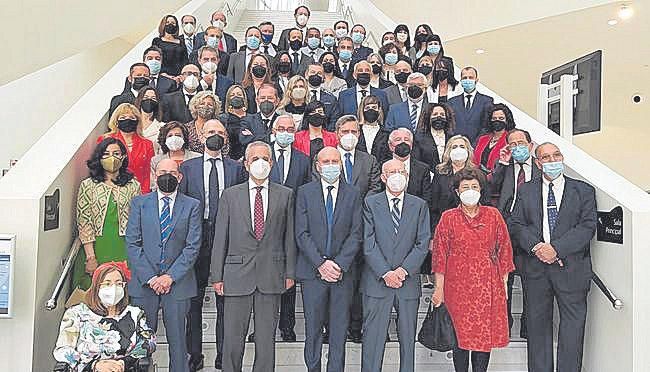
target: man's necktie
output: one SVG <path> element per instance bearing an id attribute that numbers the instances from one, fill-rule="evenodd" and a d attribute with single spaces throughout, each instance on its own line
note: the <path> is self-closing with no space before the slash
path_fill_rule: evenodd
<path id="1" fill-rule="evenodd" d="M 555 197 L 553 190 L 553 183 L 549 183 L 549 188 L 547 200 L 547 214 L 548 218 L 549 234 L 552 234 L 556 225 L 558 216 L 558 210 Z"/>
<path id="2" fill-rule="evenodd" d="M 263 236 L 264 232 L 264 223 L 265 225 L 264 217 L 264 213 L 262 196 L 261 192 L 264 186 L 258 186 L 254 188 L 257 190 L 256 193 L 254 205 L 254 235 L 257 240 L 261 240 Z"/>
<path id="3" fill-rule="evenodd" d="M 194 96 L 195 95 L 186 94 L 187 100 L 187 104 L 185 105 L 189 107 L 189 104 Z"/>
<path id="4" fill-rule="evenodd" d="M 466 110 L 470 110 L 471 108 L 471 95 L 467 95 L 465 96 L 466 98 L 466 104 L 465 106 Z"/>
<path id="5" fill-rule="evenodd" d="M 343 64 L 342 72 L 341 70 L 344 79 L 347 79 L 348 75 L 348 66 L 347 64 Z"/>
<path id="6" fill-rule="evenodd" d="M 391 211 L 391 216 L 395 234 L 399 233 L 398 232 L 401 217 L 401 213 L 399 207 L 399 203 L 400 199 L 398 198 L 393 198 L 392 201 L 393 201 L 393 205 Z"/>
<path id="7" fill-rule="evenodd" d="M 317 101 L 318 100 L 317 97 L 317 90 L 313 90 L 311 91 L 312 95 L 311 98 L 311 102 Z"/>
<path id="8" fill-rule="evenodd" d="M 150 78 L 150 82 L 149 86 L 153 88 L 156 88 L 157 81 L 157 77 L 153 76 Z"/>
<path id="9" fill-rule="evenodd" d="M 292 53 L 293 57 L 293 63 L 292 68 L 294 73 L 297 73 L 299 69 L 299 65 L 300 63 L 299 58 L 299 54 L 298 52 L 294 52 Z"/>
<path id="10" fill-rule="evenodd" d="M 219 41 L 218 48 L 219 50 L 224 52 L 226 51 L 225 48 L 225 44 L 224 46 L 225 42 L 224 44 L 223 39 L 222 37 Z"/>
<path id="11" fill-rule="evenodd" d="M 418 108 L 416 104 L 413 104 L 411 107 L 410 119 L 411 127 L 412 131 L 415 132 L 417 128 L 417 108 Z"/>
<path id="12" fill-rule="evenodd" d="M 359 92 L 361 92 L 362 98 L 367 96 L 368 92 L 366 89 L 363 89 Z"/>
<path id="13" fill-rule="evenodd" d="M 218 207 L 219 195 L 219 186 L 218 169 L 215 163 L 221 159 L 212 158 L 208 160 L 210 160 L 212 164 L 209 176 L 209 217 L 212 221 L 216 215 Z"/>
<path id="14" fill-rule="evenodd" d="M 162 198 L 163 204 L 162 211 L 159 218 L 160 222 L 161 240 L 161 249 L 159 265 L 160 270 L 163 271 L 167 269 L 165 262 L 165 245 L 169 238 L 171 231 L 171 213 L 170 206 L 171 198 L 167 196 Z"/>
<path id="15" fill-rule="evenodd" d="M 189 37 L 191 38 L 186 38 L 185 40 L 188 56 L 191 55 L 191 54 L 193 50 L 193 38 Z"/>
<path id="16" fill-rule="evenodd" d="M 264 50 L 264 54 L 268 54 L 269 50 L 269 46 L 267 45 L 265 45 L 263 46 Z"/>
<path id="17" fill-rule="evenodd" d="M 401 97 L 402 102 L 406 102 L 408 96 L 406 90 L 406 89 L 400 87 Z"/>
<path id="18" fill-rule="evenodd" d="M 517 190 L 525 181 L 525 173 L 523 165 L 523 163 L 519 163 L 519 168 L 520 166 L 517 178 Z"/>
<path id="19" fill-rule="evenodd" d="M 285 164 L 284 166 L 285 159 L 284 155 L 285 149 L 279 149 L 279 155 L 277 161 L 278 168 L 280 172 L 280 178 L 281 184 L 284 184 L 285 180 L 284 173 L 285 175 Z"/>
<path id="20" fill-rule="evenodd" d="M 262 123 L 263 123 L 265 128 L 268 130 L 269 128 L 270 119 L 262 119 Z"/>
<path id="21" fill-rule="evenodd" d="M 351 161 L 351 153 L 347 152 L 349 153 L 345 153 L 345 162 L 346 180 L 348 184 L 352 184 L 353 165 Z"/>
<path id="22" fill-rule="evenodd" d="M 328 191 L 326 202 L 326 212 L 328 233 L 327 234 L 326 250 L 325 253 L 326 257 L 331 257 L 331 243 L 334 207 L 333 200 L 332 191 L 335 187 L 331 185 L 327 187 Z"/>

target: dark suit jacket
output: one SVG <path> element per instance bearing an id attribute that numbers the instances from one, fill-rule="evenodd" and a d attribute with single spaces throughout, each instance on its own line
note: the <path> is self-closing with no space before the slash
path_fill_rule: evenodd
<path id="1" fill-rule="evenodd" d="M 128 103 L 133 104 L 135 101 L 135 97 L 129 85 L 129 86 L 125 88 L 123 92 L 111 98 L 109 109 L 109 118 L 118 106 L 123 103 Z"/>
<path id="2" fill-rule="evenodd" d="M 226 53 L 231 54 L 237 52 L 238 48 L 237 47 L 237 40 L 230 34 L 223 32 L 223 39 L 226 44 Z M 204 36 L 204 32 L 200 32 L 195 35 L 194 44 L 194 50 L 198 50 L 198 49 L 206 44 Z"/>
<path id="3" fill-rule="evenodd" d="M 253 134 L 249 136 L 242 134 L 239 137 L 241 145 L 245 147 L 250 143 L 254 141 L 263 141 L 267 143 L 270 143 L 271 130 L 274 122 L 279 115 L 275 112 L 267 127 L 263 122 L 261 113 L 256 113 L 254 114 L 247 114 L 242 121 L 242 130 L 247 129 Z"/>
<path id="4" fill-rule="evenodd" d="M 431 171 L 434 172 L 436 166 L 440 163 L 438 150 L 432 135 L 431 132 L 419 131 L 414 134 L 414 142 L 412 155 L 418 160 L 429 165 Z M 447 133 L 445 136 L 445 144 L 451 136 Z"/>
<path id="5" fill-rule="evenodd" d="M 278 52 L 283 51 L 288 51 L 290 50 L 289 39 L 289 34 L 291 30 L 292 29 L 296 27 L 295 25 L 291 27 L 286 29 L 283 29 L 278 40 L 278 44 L 276 49 Z M 304 41 L 306 41 L 306 29 L 305 27 L 305 32 L 303 32 L 303 44 L 304 46 Z"/>
<path id="6" fill-rule="evenodd" d="M 420 111 L 420 115 L 417 119 L 416 126 L 414 129 L 411 125 L 410 118 L 410 108 L 411 102 L 407 100 L 407 101 L 398 103 L 390 106 L 387 117 L 385 123 L 385 127 L 390 131 L 401 127 L 406 128 L 414 132 L 415 132 L 417 128 L 417 124 L 424 115 L 427 109 L 428 105 L 427 101 L 422 101 L 422 107 Z"/>
<path id="7" fill-rule="evenodd" d="M 497 162 L 497 163 L 492 173 L 491 182 L 491 189 L 500 193 L 500 195 L 496 206 L 499 210 L 506 221 L 508 221 L 511 213 L 510 211 L 515 199 L 514 195 L 516 179 L 514 172 L 515 164 L 511 161 L 510 165 L 503 165 Z M 541 177 L 541 172 L 535 164 L 534 159 L 532 159 L 531 166 L 531 180 L 537 179 Z"/>
<path id="8" fill-rule="evenodd" d="M 364 46 L 360 46 L 360 47 L 353 50 L 352 56 L 352 60 L 353 64 L 359 61 L 365 60 L 367 59 L 369 55 L 373 53 L 373 49 L 369 47 Z"/>
<path id="9" fill-rule="evenodd" d="M 432 205 L 431 199 L 432 195 L 432 186 L 430 173 L 427 164 L 419 161 L 412 157 L 410 159 L 410 172 L 408 182 L 407 193 L 418 197 L 424 200 L 429 205 L 430 209 Z"/>
<path id="10" fill-rule="evenodd" d="M 380 166 L 375 157 L 365 152 L 358 150 L 354 151 L 354 160 L 352 176 L 352 184 L 359 190 L 362 200 L 369 194 L 373 194 L 382 191 L 383 185 L 380 178 L 381 174 Z"/>
<path id="11" fill-rule="evenodd" d="M 314 63 L 313 58 L 304 54 L 299 50 L 295 52 L 298 53 L 299 61 L 299 65 L 297 70 L 292 70 L 290 74 L 290 78 L 296 75 L 304 76 L 310 64 Z M 293 64 L 293 56 L 294 50 L 289 50 L 288 52 Z M 277 63 L 277 61 L 273 60 Z"/>
<path id="12" fill-rule="evenodd" d="M 297 278 L 303 280 L 317 279 L 318 269 L 325 261 L 328 230 L 324 194 L 321 181 L 317 180 L 309 183 L 299 188 L 296 199 L 295 233 L 298 252 L 296 271 Z M 356 255 L 361 249 L 363 228 L 362 221 L 362 203 L 360 195 L 357 189 L 343 182 L 339 182 L 335 204 L 331 237 L 330 258 L 340 266 L 344 276 L 355 268 L 353 264 Z"/>
<path id="13" fill-rule="evenodd" d="M 374 156 L 378 163 L 378 164 L 382 164 L 386 161 L 393 157 L 388 146 L 389 132 L 381 128 L 376 135 L 370 151 L 369 151 L 367 143 L 364 134 L 363 130 L 361 130 L 360 136 L 357 144 L 356 149 L 370 154 Z"/>
<path id="14" fill-rule="evenodd" d="M 335 131 L 336 122 L 341 116 L 339 109 L 338 102 L 335 96 L 321 89 L 320 98 L 320 102 L 323 103 L 325 115 L 328 121 L 326 128 L 329 131 Z M 308 88 L 308 95 L 311 94 Z"/>
<path id="15" fill-rule="evenodd" d="M 273 182 L 281 184 L 292 189 L 296 193 L 299 187 L 310 182 L 311 180 L 311 163 L 309 157 L 294 149 L 291 150 L 288 173 L 284 183 L 281 183 L 281 176 L 279 167 L 277 166 L 276 153 L 274 148 L 272 152 L 273 156 L 273 164 L 269 178 Z M 273 147 L 273 143 L 271 143 L 272 149 Z"/>
<path id="16" fill-rule="evenodd" d="M 394 85 L 391 81 L 387 80 L 380 76 L 379 81 L 379 89 L 384 89 L 384 90 Z M 390 105 L 390 102 L 389 103 Z"/>
<path id="17" fill-rule="evenodd" d="M 385 94 L 386 93 L 388 104 L 391 105 L 404 102 L 401 97 L 400 90 L 398 85 L 394 84 L 384 89 Z"/>
<path id="18" fill-rule="evenodd" d="M 339 94 L 338 100 L 339 110 L 342 116 L 348 114 L 357 115 L 358 107 L 356 86 L 343 90 Z M 385 116 L 387 115 L 388 105 L 387 99 L 384 91 L 380 89 L 369 87 L 369 94 L 376 96 L 379 100 L 381 104 Z"/>
<path id="19" fill-rule="evenodd" d="M 456 123 L 455 134 L 466 136 L 472 144 L 476 144 L 476 140 L 483 129 L 484 124 L 487 120 L 488 112 L 491 108 L 493 104 L 493 98 L 477 92 L 472 105 L 468 112 L 465 108 L 465 93 L 459 95 L 451 98 L 448 102 L 449 106 L 454 110 Z"/>
<path id="20" fill-rule="evenodd" d="M 186 123 L 192 121 L 193 119 L 189 110 L 188 106 L 185 101 L 185 97 L 182 89 L 162 96 L 161 102 L 163 114 L 163 122 L 178 121 L 182 123 Z"/>

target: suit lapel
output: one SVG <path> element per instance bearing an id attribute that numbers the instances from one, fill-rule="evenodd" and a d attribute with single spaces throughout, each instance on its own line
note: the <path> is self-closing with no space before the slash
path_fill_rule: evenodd
<path id="1" fill-rule="evenodd" d="M 180 193 L 177 193 L 173 208 L 171 217 L 170 234 L 173 232 L 176 225 L 179 220 L 181 219 L 183 210 L 184 210 L 184 204 L 185 204 Z"/>
<path id="2" fill-rule="evenodd" d="M 248 180 L 246 180 L 242 187 L 245 193 L 243 200 L 240 204 L 246 224 L 250 234 L 255 237 L 252 223 L 251 214 L 251 206 L 252 204 L 250 198 L 250 191 L 249 187 Z"/>
<path id="3" fill-rule="evenodd" d="M 154 217 L 152 221 L 159 221 L 153 229 L 156 233 L 157 239 L 156 241 L 161 242 L 160 217 L 158 201 L 158 192 L 152 192 L 149 198 L 145 204 L 145 212 L 149 214 Z"/>
<path id="4" fill-rule="evenodd" d="M 561 225 L 571 211 L 571 204 L 569 199 L 564 196 L 569 195 L 575 195 L 578 193 L 573 189 L 573 185 L 569 178 L 565 176 L 565 181 L 562 199 L 560 202 L 556 224 L 556 229 L 555 227 L 554 232 L 558 230 L 557 227 Z"/>
<path id="5" fill-rule="evenodd" d="M 388 197 L 387 199 L 386 193 L 382 193 L 383 195 L 377 201 L 380 211 L 385 211 L 380 215 L 386 220 L 376 224 L 375 223 L 375 227 L 380 226 L 384 228 L 388 227 L 391 231 L 390 235 L 394 243 L 397 237 L 397 236 L 394 232 L 392 226 L 393 226 L 392 221 L 390 206 L 388 202 Z"/>
<path id="6" fill-rule="evenodd" d="M 358 155 L 361 153 L 359 151 L 355 151 L 355 156 L 352 173 L 352 184 L 357 184 L 358 181 L 361 174 L 362 169 L 361 168 L 365 166 L 363 159 L 362 161 L 362 156 Z"/>
<path id="7" fill-rule="evenodd" d="M 415 205 L 413 201 L 409 196 L 410 195 L 405 194 L 400 213 L 401 213 L 399 226 L 398 233 L 396 237 L 399 242 L 404 233 L 406 224 L 415 224 L 417 220 L 414 217 L 416 212 L 415 209 Z"/>
<path id="8" fill-rule="evenodd" d="M 277 208 L 278 202 L 277 198 L 275 198 L 275 192 L 277 191 L 277 187 L 275 183 L 269 182 L 268 198 L 268 202 L 267 213 L 265 219 L 265 225 L 264 234 L 266 234 L 268 222 L 270 222 L 270 216 L 272 216 L 274 212 Z"/>
<path id="9" fill-rule="evenodd" d="M 536 199 L 536 206 L 535 210 L 537 211 L 538 215 L 536 226 L 538 232 L 541 239 L 543 240 L 543 226 L 544 222 L 543 199 L 544 195 L 543 194 L 542 182 L 540 179 L 536 186 L 535 192 L 530 195 L 538 195 Z"/>
<path id="10" fill-rule="evenodd" d="M 332 226 L 335 226 L 338 219 L 341 212 L 340 211 L 346 204 L 344 202 L 346 190 L 344 189 L 348 186 L 343 183 L 344 182 L 339 181 L 339 189 L 337 193 L 336 201 L 333 219 Z M 332 230 L 334 230 L 333 227 Z"/>

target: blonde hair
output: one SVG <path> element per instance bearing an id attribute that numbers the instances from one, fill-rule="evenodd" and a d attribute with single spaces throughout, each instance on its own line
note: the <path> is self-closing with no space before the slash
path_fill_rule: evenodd
<path id="1" fill-rule="evenodd" d="M 436 169 L 440 174 L 451 175 L 453 171 L 451 158 L 450 157 L 450 153 L 452 149 L 452 144 L 458 140 L 462 140 L 468 153 L 468 157 L 465 163 L 464 169 L 472 170 L 477 168 L 472 159 L 474 150 L 470 142 L 465 136 L 460 135 L 456 135 L 450 138 L 449 138 L 446 144 L 441 163 L 436 166 Z"/>
<path id="2" fill-rule="evenodd" d="M 188 107 L 190 112 L 193 119 L 197 119 L 197 113 L 198 105 L 202 103 L 206 98 L 212 98 L 215 103 L 215 112 L 214 117 L 216 118 L 221 112 L 221 103 L 219 97 L 215 95 L 212 91 L 206 90 L 197 93 L 190 101 Z"/>
<path id="3" fill-rule="evenodd" d="M 138 122 L 137 131 L 136 129 L 137 134 L 142 136 L 142 119 L 140 111 L 135 105 L 128 103 L 122 103 L 115 109 L 112 115 L 109 120 L 108 124 L 109 132 L 106 134 L 116 134 L 118 131 L 118 126 L 117 122 L 119 117 L 126 114 L 131 114 L 135 116 Z"/>
<path id="4" fill-rule="evenodd" d="M 308 86 L 307 79 L 300 75 L 296 75 L 288 80 L 287 86 L 281 101 L 278 106 L 278 110 L 280 109 L 284 109 L 285 106 L 291 102 L 291 95 L 293 91 L 296 87 L 299 81 L 302 81 L 306 90 Z M 305 103 L 307 102 L 308 98 L 306 95 L 305 99 Z"/>
<path id="5" fill-rule="evenodd" d="M 246 90 L 242 85 L 238 84 L 234 83 L 236 84 L 231 85 L 227 91 L 226 95 L 225 106 L 225 111 L 230 113 L 232 109 L 231 104 L 232 99 L 231 96 L 232 92 L 236 89 L 240 89 L 243 95 L 244 105 L 243 110 L 246 111 L 248 110 L 248 99 L 247 95 Z"/>

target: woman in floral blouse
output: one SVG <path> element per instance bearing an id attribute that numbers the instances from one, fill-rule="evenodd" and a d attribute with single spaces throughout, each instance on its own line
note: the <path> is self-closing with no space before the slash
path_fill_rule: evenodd
<path id="1" fill-rule="evenodd" d="M 131 275 L 125 262 L 108 262 L 98 267 L 94 272 L 91 286 L 87 294 L 85 302 L 67 309 L 61 322 L 58 339 L 53 354 L 57 361 L 69 364 L 75 372 L 131 371 L 136 367 L 138 359 L 146 357 L 155 351 L 155 336 L 147 324 L 144 311 L 128 304 L 127 283 Z"/>

